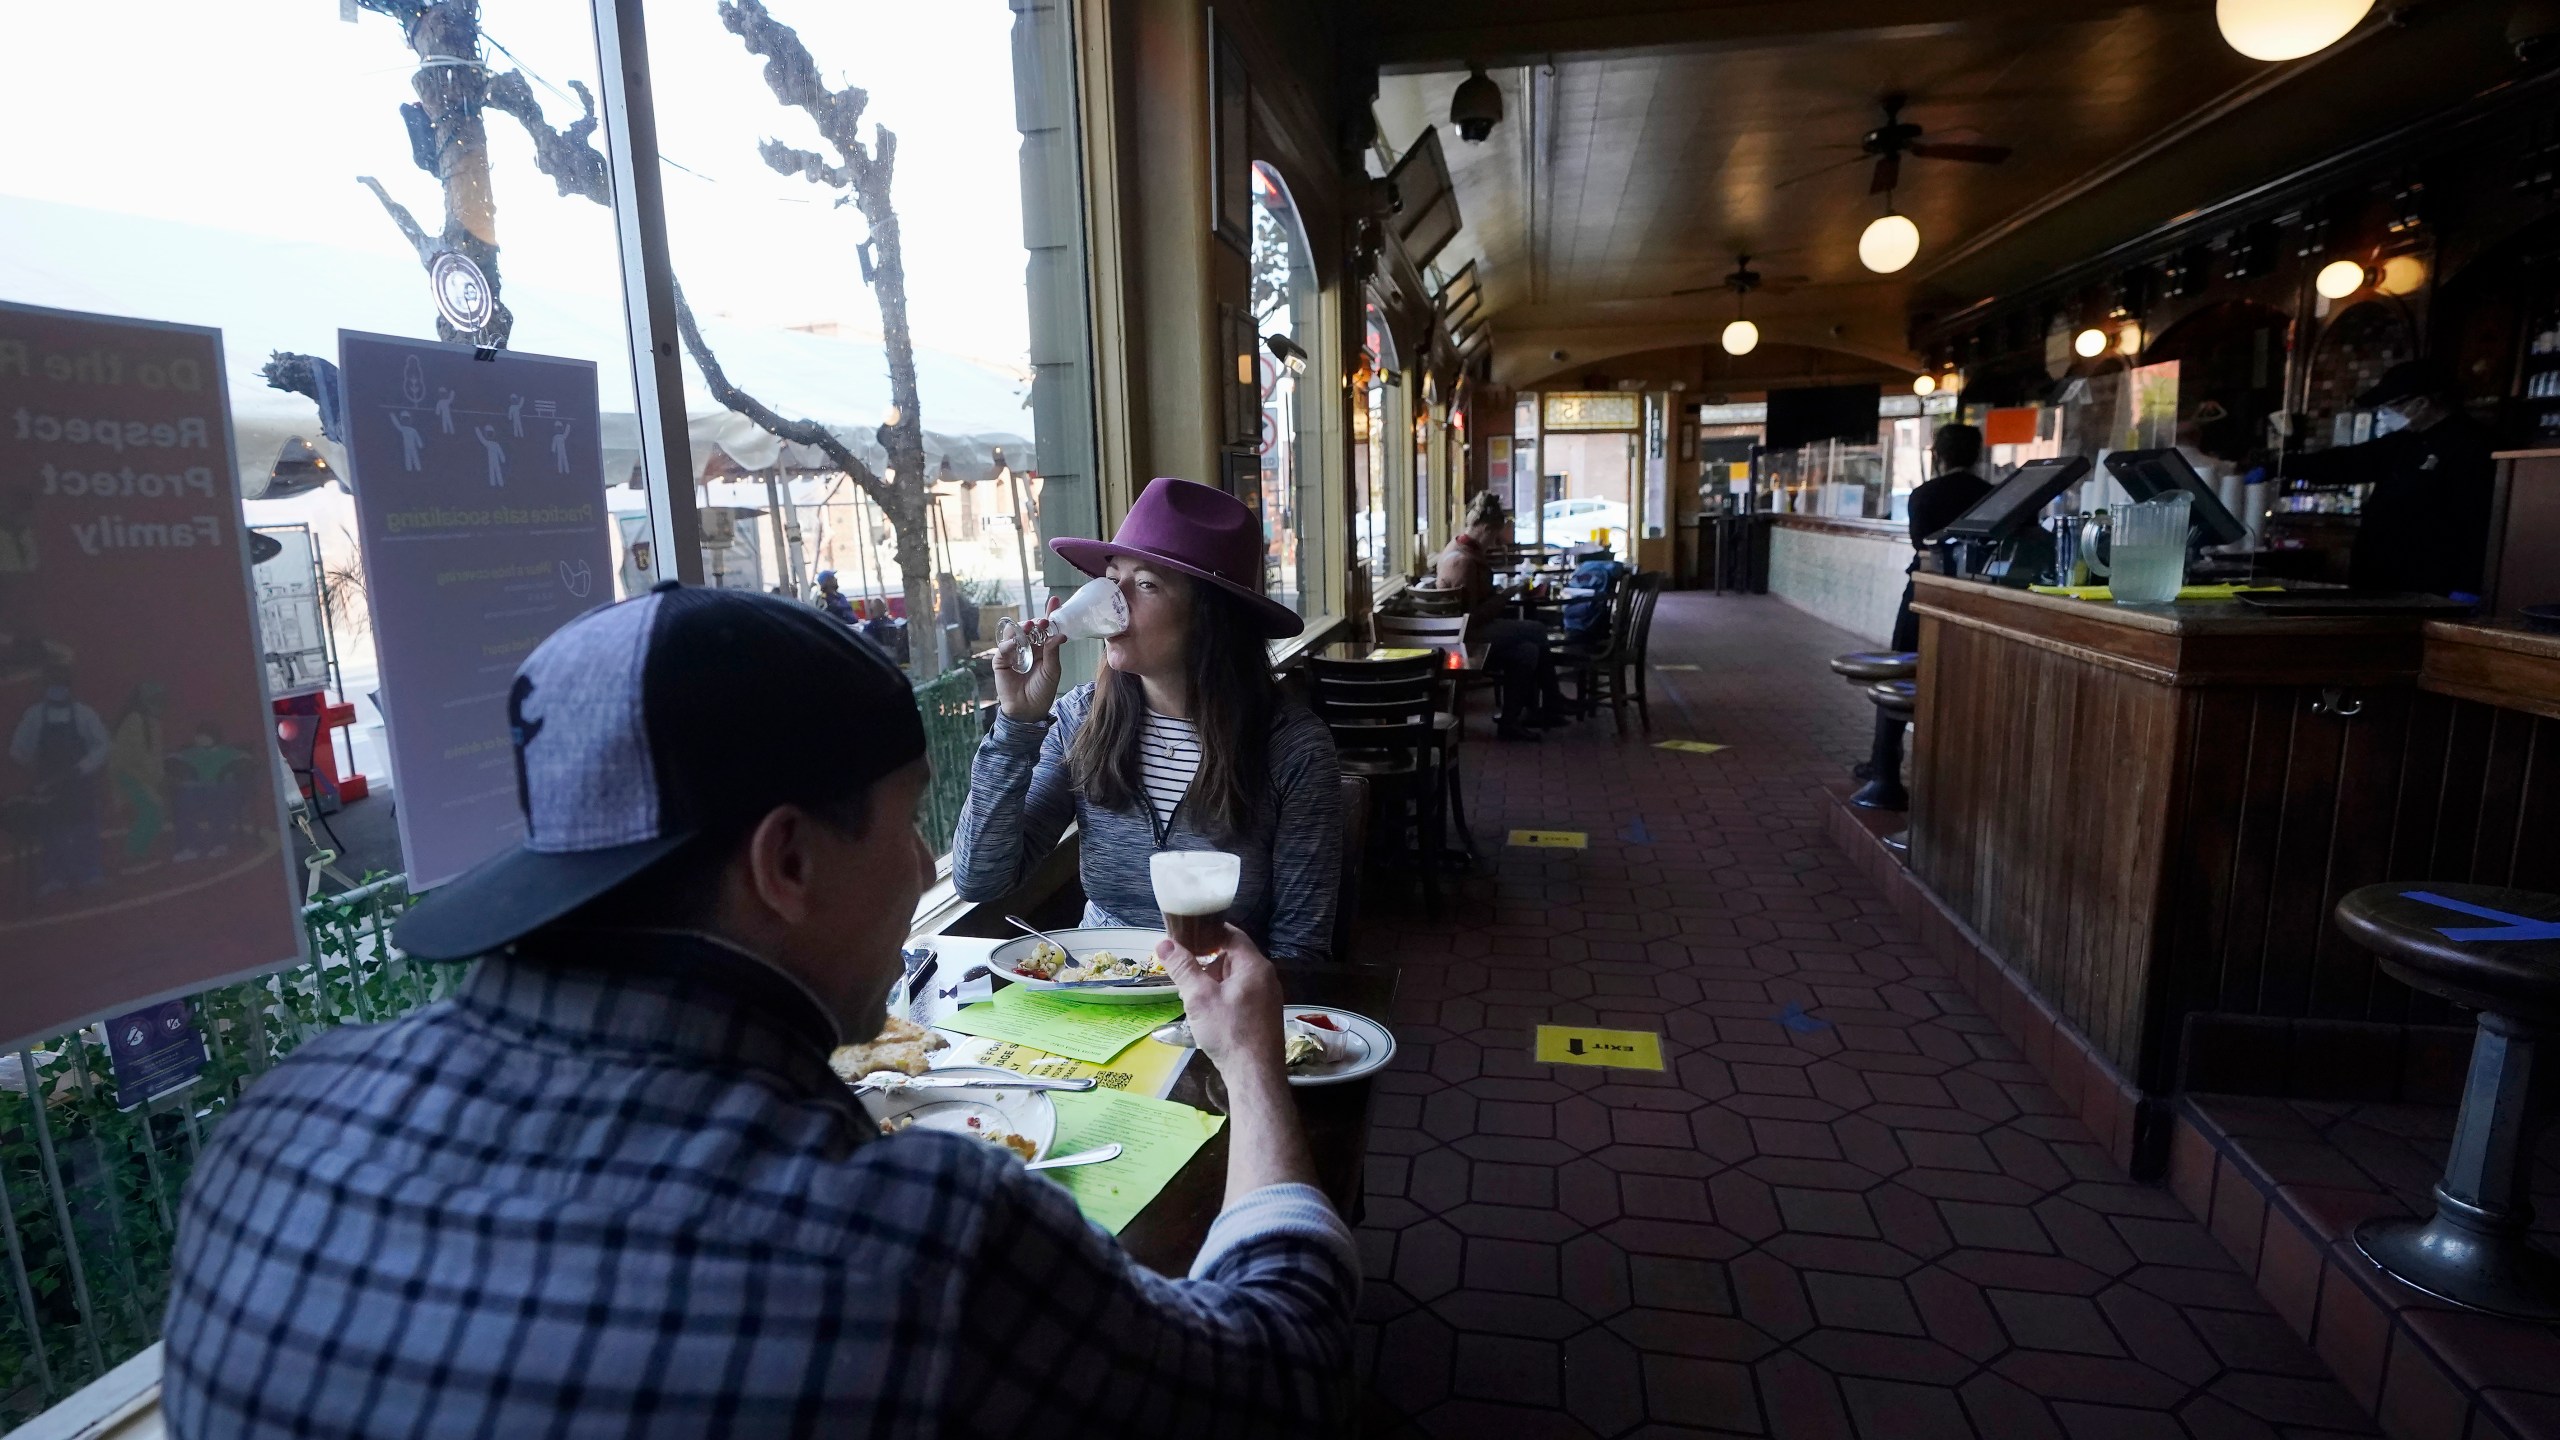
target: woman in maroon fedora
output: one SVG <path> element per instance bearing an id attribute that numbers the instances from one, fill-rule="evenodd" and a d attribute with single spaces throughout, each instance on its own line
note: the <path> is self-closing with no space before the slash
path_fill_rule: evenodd
<path id="1" fill-rule="evenodd" d="M 955 885 L 962 898 L 987 902 L 1009 893 L 1053 850 L 1070 819 L 1078 824 L 1087 925 L 1159 926 L 1149 857 L 1161 849 L 1216 850 L 1240 855 L 1243 869 L 1229 919 L 1276 959 L 1304 962 L 1329 958 L 1341 864 L 1340 769 L 1329 733 L 1310 711 L 1284 698 L 1270 673 L 1267 642 L 1301 633 L 1302 619 L 1261 593 L 1265 537 L 1249 507 L 1213 487 L 1166 476 L 1150 482 L 1110 541 L 1058 538 L 1051 547 L 1080 571 L 1116 582 L 1129 606 L 1129 628 L 1110 639 L 1094 680 L 1061 696 L 1059 646 L 1039 645 L 1030 674 L 1012 668 L 1020 637 L 1000 641 L 995 664 L 1000 716 L 977 752 L 952 854 Z"/>

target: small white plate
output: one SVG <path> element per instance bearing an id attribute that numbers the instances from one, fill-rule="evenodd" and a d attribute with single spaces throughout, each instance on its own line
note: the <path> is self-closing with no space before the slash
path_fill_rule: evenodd
<path id="1" fill-rule="evenodd" d="M 1295 1019 L 1319 1014 L 1330 1019 L 1350 1041 L 1351 1054 L 1345 1059 L 1319 1062 L 1290 1070 L 1287 1078 L 1292 1085 L 1309 1086 L 1339 1084 L 1366 1077 L 1385 1067 L 1396 1051 L 1395 1037 L 1382 1024 L 1353 1012 L 1330 1007 L 1306 1005 L 1284 1006 L 1283 1017 Z"/>
<path id="2" fill-rule="evenodd" d="M 1016 966 L 1033 955 L 1042 941 L 1031 936 L 1021 936 L 997 946 L 988 960 L 991 972 L 1032 989 L 1055 991 L 1065 998 L 1086 1003 L 1127 1005 L 1153 1002 L 1175 997 L 1177 991 L 1169 977 L 1160 982 L 1119 985 L 1063 985 L 1018 973 Z M 1092 927 L 1049 931 L 1068 951 L 1072 959 L 1082 960 L 1105 950 L 1125 959 L 1151 958 L 1157 943 L 1166 938 L 1165 932 L 1134 927 Z"/>
<path id="3" fill-rule="evenodd" d="M 1058 1117 L 1049 1091 L 1000 1088 L 958 1090 L 901 1090 L 857 1092 L 860 1102 L 876 1124 L 905 1114 L 914 1116 L 912 1127 L 983 1138 L 985 1126 L 998 1125 L 1033 1142 L 1033 1160 L 1047 1158 L 1055 1139 Z M 951 1066 L 933 1070 L 931 1074 L 1008 1080 L 1021 1078 L 1014 1072 L 994 1067 Z"/>

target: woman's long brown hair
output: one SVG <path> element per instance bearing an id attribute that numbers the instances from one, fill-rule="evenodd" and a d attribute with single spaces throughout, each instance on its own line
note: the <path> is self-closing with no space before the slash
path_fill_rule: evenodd
<path id="1" fill-rule="evenodd" d="M 1198 733 L 1202 762 L 1183 805 L 1195 824 L 1220 841 L 1232 841 L 1249 831 L 1269 787 L 1269 728 L 1280 701 L 1262 634 L 1244 604 L 1208 582 L 1193 579 L 1185 668 L 1191 721 Z M 1088 800 L 1109 810 L 1143 809 L 1148 803 L 1142 782 L 1140 740 L 1146 708 L 1143 683 L 1138 675 L 1112 670 L 1105 658 L 1096 675 L 1092 707 L 1071 745 L 1068 760 L 1073 782 Z"/>

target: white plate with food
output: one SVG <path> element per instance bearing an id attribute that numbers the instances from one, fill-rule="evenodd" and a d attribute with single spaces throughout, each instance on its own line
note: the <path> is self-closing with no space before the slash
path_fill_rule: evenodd
<path id="1" fill-rule="evenodd" d="M 1049 931 L 1058 944 L 1025 935 L 995 947 L 988 962 L 992 973 L 1034 989 L 1049 990 L 1079 1002 L 1103 1004 L 1141 1004 L 1174 997 L 1174 984 L 1154 955 L 1156 944 L 1166 938 L 1163 931 L 1131 927 L 1093 927 Z"/>
<path id="2" fill-rule="evenodd" d="M 861 1105 L 885 1135 L 913 1128 L 953 1133 L 996 1144 L 1020 1156 L 1026 1163 L 1047 1157 L 1056 1135 L 1057 1114 L 1049 1092 L 1001 1086 L 952 1090 L 869 1090 L 857 1092 Z M 1017 1073 L 992 1067 L 948 1066 L 930 1072 L 937 1077 L 963 1077 L 1000 1081 L 1021 1079 Z"/>
<path id="3" fill-rule="evenodd" d="M 1294 1005 L 1283 1008 L 1284 1042 L 1290 1084 L 1308 1086 L 1338 1084 L 1367 1077 L 1384 1068 L 1397 1050 L 1393 1034 L 1382 1024 L 1353 1012 L 1323 1006 Z"/>

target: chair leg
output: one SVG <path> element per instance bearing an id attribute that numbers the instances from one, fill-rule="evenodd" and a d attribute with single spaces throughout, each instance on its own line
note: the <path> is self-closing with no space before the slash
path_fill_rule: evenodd
<path id="1" fill-rule="evenodd" d="M 1435 920 L 1440 914 L 1440 894 L 1439 875 L 1442 851 L 1441 834 L 1442 819 L 1437 802 L 1440 787 L 1437 780 L 1416 775 L 1413 789 L 1417 824 L 1417 843 L 1427 915 Z"/>
<path id="2" fill-rule="evenodd" d="M 1447 753 L 1443 762 L 1446 802 L 1456 821 L 1458 839 L 1463 852 L 1472 859 L 1479 855 L 1464 808 L 1462 774 L 1454 753 Z"/>

